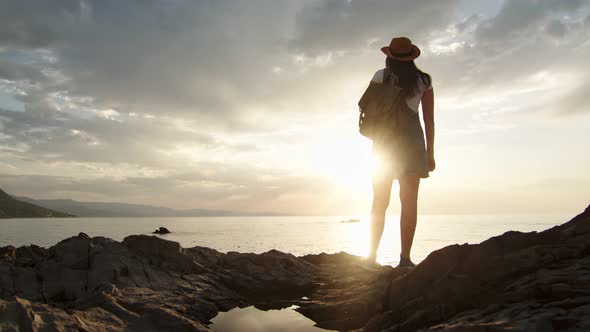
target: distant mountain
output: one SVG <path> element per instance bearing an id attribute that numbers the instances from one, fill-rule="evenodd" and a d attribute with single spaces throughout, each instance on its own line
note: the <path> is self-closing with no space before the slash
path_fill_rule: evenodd
<path id="1" fill-rule="evenodd" d="M 170 208 L 145 205 L 105 202 L 85 202 L 68 199 L 35 199 L 27 197 L 18 197 L 19 200 L 51 209 L 63 211 L 82 217 L 182 217 L 205 216 L 229 216 L 276 215 L 268 213 L 247 213 L 234 211 L 201 209 L 179 210 Z"/>
<path id="2" fill-rule="evenodd" d="M 60 217 L 58 218 L 67 217 L 76 217 L 75 215 L 61 212 L 56 210 L 40 206 L 34 203 L 26 202 L 16 199 L 2 190 L 0 188 L 0 218 L 41 218 Z"/>

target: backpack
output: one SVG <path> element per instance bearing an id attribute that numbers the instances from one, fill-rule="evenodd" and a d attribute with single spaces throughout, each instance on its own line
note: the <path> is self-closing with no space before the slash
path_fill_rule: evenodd
<path id="1" fill-rule="evenodd" d="M 374 141 L 379 140 L 388 140 L 394 138 L 400 130 L 402 119 L 401 115 L 402 109 L 405 103 L 405 99 L 402 94 L 402 89 L 391 82 L 391 69 L 385 68 L 383 76 L 383 83 L 371 83 L 365 91 L 358 103 L 360 113 L 359 116 L 359 132 L 364 136 Z"/>

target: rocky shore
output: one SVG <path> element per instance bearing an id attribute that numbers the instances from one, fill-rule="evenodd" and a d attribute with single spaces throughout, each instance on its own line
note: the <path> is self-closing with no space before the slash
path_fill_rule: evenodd
<path id="1" fill-rule="evenodd" d="M 209 331 L 208 325 L 217 312 L 252 305 L 264 310 L 299 305 L 299 312 L 315 321 L 319 327 L 338 330 L 387 331 L 590 331 L 590 207 L 569 222 L 538 233 L 508 232 L 475 245 L 453 245 L 434 252 L 410 272 L 386 266 L 368 270 L 359 258 L 345 253 L 310 255 L 299 257 L 273 250 L 260 254 L 230 252 L 226 254 L 204 247 L 182 248 L 178 243 L 147 235 L 132 235 L 119 242 L 103 237 L 91 238 L 83 233 L 62 241 L 48 249 L 36 246 L 0 247 L 0 331 Z"/>

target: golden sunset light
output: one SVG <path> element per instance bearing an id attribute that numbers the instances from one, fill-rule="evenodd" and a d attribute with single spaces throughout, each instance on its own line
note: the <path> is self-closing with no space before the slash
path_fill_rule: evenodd
<path id="1" fill-rule="evenodd" d="M 1 0 L 0 5 L 0 331 L 205 331 L 228 332 L 391 331 L 590 331 L 590 228 L 590 148 L 590 0 L 149 0 Z"/>

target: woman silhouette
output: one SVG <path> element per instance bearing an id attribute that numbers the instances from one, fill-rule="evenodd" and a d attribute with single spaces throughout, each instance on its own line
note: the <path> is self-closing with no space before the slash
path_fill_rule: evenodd
<path id="1" fill-rule="evenodd" d="M 417 221 L 417 201 L 420 179 L 429 177 L 429 172 L 435 170 L 434 149 L 434 99 L 431 76 L 417 68 L 414 61 L 420 54 L 420 50 L 407 37 L 392 38 L 390 45 L 380 48 L 386 56 L 386 68 L 377 71 L 369 84 L 380 83 L 393 84 L 401 88 L 406 102 L 400 114 L 403 124 L 401 131 L 396 132 L 395 139 L 387 141 L 377 140 L 373 141 L 373 150 L 379 160 L 379 166 L 373 177 L 373 201 L 371 215 L 370 250 L 368 258 L 370 262 L 375 262 L 380 241 L 383 233 L 386 211 L 389 204 L 393 179 L 399 179 L 399 195 L 401 203 L 400 231 L 401 235 L 401 250 L 399 267 L 413 267 L 410 254 Z M 421 101 L 427 143 L 425 147 L 424 134 L 419 117 L 418 108 Z"/>

